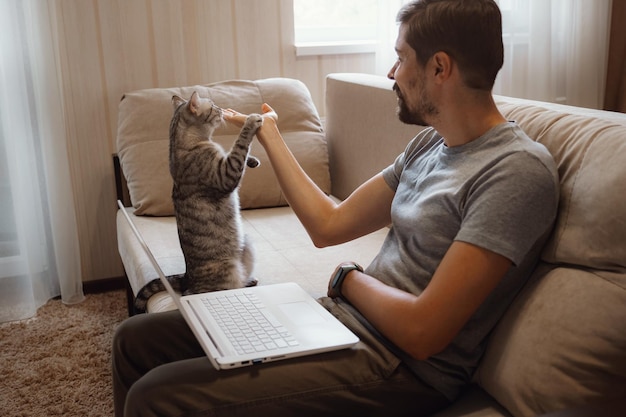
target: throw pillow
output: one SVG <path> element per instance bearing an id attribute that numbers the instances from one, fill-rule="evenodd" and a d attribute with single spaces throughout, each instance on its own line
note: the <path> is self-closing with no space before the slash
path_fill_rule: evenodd
<path id="1" fill-rule="evenodd" d="M 236 80 L 188 87 L 145 89 L 125 94 L 119 105 L 117 147 L 122 169 L 127 180 L 130 197 L 136 215 L 168 216 L 175 214 L 171 197 L 172 181 L 169 171 L 169 126 L 173 111 L 170 98 L 175 94 L 188 99 L 194 90 L 204 97 L 209 97 L 220 107 L 234 109 L 244 113 L 260 112 L 261 104 L 267 101 L 279 114 L 278 125 L 288 146 L 305 171 L 324 192 L 330 193 L 330 179 L 327 146 L 321 122 L 308 90 L 301 81 L 285 78 L 273 78 L 254 81 Z M 261 160 L 261 166 L 253 169 L 247 169 L 240 188 L 240 200 L 242 209 L 287 205 L 263 148 L 255 140 L 250 152 Z M 215 132 L 214 139 L 226 149 L 230 148 L 240 129 L 226 123 Z"/>

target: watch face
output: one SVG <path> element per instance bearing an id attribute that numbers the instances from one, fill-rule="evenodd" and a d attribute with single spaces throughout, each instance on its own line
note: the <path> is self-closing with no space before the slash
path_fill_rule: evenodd
<path id="1" fill-rule="evenodd" d="M 343 274 L 344 272 L 343 268 L 339 268 L 335 274 L 332 281 L 331 287 L 334 288 L 337 286 L 338 282 Z"/>

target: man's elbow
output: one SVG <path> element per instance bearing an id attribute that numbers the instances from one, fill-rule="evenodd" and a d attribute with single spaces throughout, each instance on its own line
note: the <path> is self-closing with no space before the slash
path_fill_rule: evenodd
<path id="1" fill-rule="evenodd" d="M 309 232 L 309 237 L 316 248 L 324 248 L 335 245 L 341 243 L 336 240 L 335 236 L 329 233 L 319 232 L 314 234 Z"/>
<path id="2" fill-rule="evenodd" d="M 421 347 L 422 348 L 417 348 L 410 350 L 412 351 L 406 352 L 414 359 L 420 361 L 426 360 L 432 356 L 440 352 L 442 350 L 436 350 L 428 349 Z"/>
<path id="3" fill-rule="evenodd" d="M 330 246 L 326 240 L 319 237 L 310 236 L 312 242 L 315 247 L 319 249 L 324 248 Z"/>
<path id="4" fill-rule="evenodd" d="M 415 342 L 411 344 L 411 348 L 406 351 L 411 357 L 419 361 L 427 360 L 428 358 L 441 352 L 449 345 L 450 341 L 434 341 L 433 338 L 429 338 L 425 335 L 415 339 Z M 431 341 L 429 342 L 423 342 L 425 341 Z"/>

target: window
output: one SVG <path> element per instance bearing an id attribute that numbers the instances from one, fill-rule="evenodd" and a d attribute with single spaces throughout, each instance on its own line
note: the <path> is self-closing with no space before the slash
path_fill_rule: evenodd
<path id="1" fill-rule="evenodd" d="M 358 53 L 375 53 L 378 49 L 380 44 L 388 40 L 391 27 L 395 28 L 395 14 L 403 2 L 402 0 L 293 0 L 294 8 L 294 21 L 296 52 L 297 56 L 311 55 Z"/>
<path id="2" fill-rule="evenodd" d="M 503 41 L 505 52 L 504 65 L 496 80 L 493 93 L 510 96 L 596 108 L 602 108 L 606 71 L 608 36 L 611 0 L 582 1 L 578 0 L 496 0 L 502 13 Z M 394 43 L 397 35 L 396 14 L 406 0 L 293 0 L 296 55 L 314 55 L 360 53 L 372 53 L 375 57 L 375 74 L 385 75 L 395 60 Z"/>

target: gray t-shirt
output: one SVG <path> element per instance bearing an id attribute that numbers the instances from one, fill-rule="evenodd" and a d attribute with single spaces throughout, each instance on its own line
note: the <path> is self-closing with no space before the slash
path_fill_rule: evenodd
<path id="1" fill-rule="evenodd" d="M 558 175 L 553 158 L 543 146 L 533 141 L 513 121 L 496 126 L 479 138 L 465 145 L 450 148 L 445 145 L 441 136 L 433 129 L 423 130 L 382 174 L 395 193 L 391 209 L 392 226 L 378 255 L 365 271 L 387 284 L 417 295 L 427 286 L 439 263 L 454 240 L 464 241 L 503 255 L 513 262 L 513 266 L 492 293 L 446 349 L 424 361 L 418 361 L 398 350 L 397 355 L 422 379 L 452 400 L 470 379 L 484 350 L 488 335 L 528 278 L 555 220 L 558 203 Z"/>

